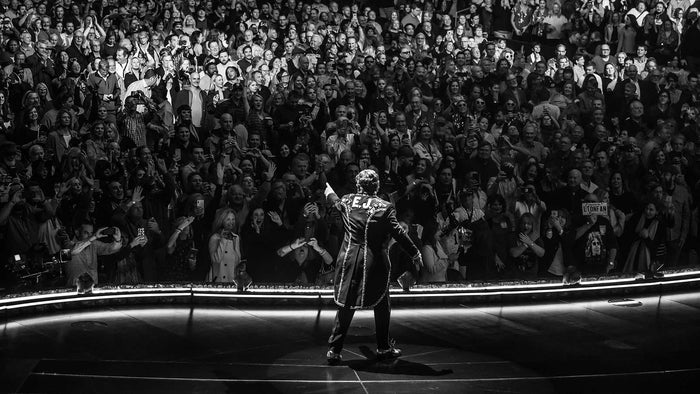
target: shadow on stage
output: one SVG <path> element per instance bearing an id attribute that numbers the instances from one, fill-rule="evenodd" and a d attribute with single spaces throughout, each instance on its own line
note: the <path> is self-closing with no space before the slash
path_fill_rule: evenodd
<path id="1" fill-rule="evenodd" d="M 345 365 L 356 371 L 386 374 L 397 375 L 426 376 L 445 376 L 454 372 L 450 369 L 436 370 L 424 364 L 409 361 L 401 359 L 383 360 L 378 360 L 373 352 L 366 346 L 360 346 L 359 349 L 366 358 L 363 360 L 352 360 L 344 361 L 339 365 Z"/>

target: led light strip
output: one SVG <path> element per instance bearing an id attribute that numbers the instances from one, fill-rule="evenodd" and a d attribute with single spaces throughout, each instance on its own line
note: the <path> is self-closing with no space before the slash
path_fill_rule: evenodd
<path id="1" fill-rule="evenodd" d="M 191 285 L 187 287 L 161 288 L 156 287 L 148 288 L 138 288 L 116 289 L 105 289 L 95 288 L 92 293 L 99 294 L 103 294 L 126 293 L 134 293 L 146 291 L 151 292 L 190 292 L 192 289 Z"/>
<path id="2" fill-rule="evenodd" d="M 112 299 L 168 297 L 180 297 L 191 296 L 203 298 L 273 299 L 333 299 L 333 289 L 251 289 L 244 293 L 237 293 L 235 287 L 209 288 L 186 287 L 160 288 L 102 289 L 95 289 L 93 295 L 80 295 L 71 292 L 33 295 L 0 300 L 0 311 L 64 303 Z M 651 287 L 700 282 L 700 271 L 689 271 L 681 273 L 673 273 L 664 276 L 680 279 L 640 283 L 633 283 L 637 278 L 626 278 L 585 282 L 578 286 L 565 287 L 561 284 L 552 284 L 509 286 L 470 287 L 465 286 L 448 288 L 416 288 L 407 293 L 399 289 L 391 289 L 392 297 L 412 299 L 443 297 L 445 298 L 539 294 L 572 292 L 577 293 L 604 290 Z M 685 276 L 698 276 L 694 278 L 679 278 Z"/>
<path id="3" fill-rule="evenodd" d="M 684 272 L 666 273 L 665 272 L 664 277 L 668 278 L 669 277 L 674 277 L 689 276 L 696 275 L 700 274 L 700 271 L 686 271 Z"/>
<path id="4" fill-rule="evenodd" d="M 676 280 L 660 282 L 636 283 L 632 283 L 623 285 L 617 285 L 578 287 L 572 287 L 543 290 L 504 291 L 484 292 L 443 293 L 430 293 L 422 294 L 418 297 L 453 297 L 476 296 L 491 296 L 535 294 L 550 293 L 581 292 L 628 288 L 651 287 L 662 285 L 669 285 L 685 283 L 700 282 L 700 277 L 696 278 Z M 406 298 L 417 297 L 410 292 L 393 295 L 391 297 L 402 298 Z"/>
<path id="5" fill-rule="evenodd" d="M 419 287 L 411 288 L 411 292 L 416 293 L 448 293 L 455 292 L 484 291 L 502 289 L 511 289 L 513 290 L 535 288 L 533 289 L 550 288 L 559 288 L 563 286 L 561 283 L 544 283 L 540 284 L 512 285 L 479 286 L 477 287 L 465 286 L 443 287 Z M 248 289 L 249 293 L 264 293 L 307 294 L 333 294 L 333 289 L 305 289 L 301 288 L 297 289 L 273 288 L 266 289 L 258 288 Z M 634 282 L 637 278 L 620 278 L 618 279 L 610 279 L 582 281 L 583 285 L 589 286 L 601 284 L 622 283 Z M 223 288 L 206 288 L 206 291 L 213 292 L 220 292 L 225 293 L 230 292 L 232 288 Z M 396 293 L 403 293 L 402 289 L 392 288 L 389 292 Z"/>
<path id="6" fill-rule="evenodd" d="M 631 277 L 627 278 L 610 279 L 594 280 L 582 280 L 581 282 L 582 284 L 591 285 L 601 284 L 616 283 L 622 283 L 633 282 L 637 280 L 637 278 Z"/>
<path id="7" fill-rule="evenodd" d="M 297 289 L 275 288 L 264 289 L 258 288 L 247 289 L 247 292 L 252 293 L 271 293 L 300 294 L 332 294 L 334 289 L 307 289 L 301 288 Z M 231 288 L 212 288 L 202 289 L 200 288 L 196 290 L 203 290 L 215 292 L 227 292 L 231 291 Z"/>
<path id="8" fill-rule="evenodd" d="M 25 308 L 55 304 L 99 300 L 114 299 L 137 298 L 169 297 L 175 297 L 190 296 L 190 293 L 144 293 L 142 294 L 120 294 L 96 296 L 76 296 L 69 298 L 65 298 L 50 300 L 15 304 L 0 306 L 0 311 L 17 309 L 21 308 Z"/>
<path id="9" fill-rule="evenodd" d="M 113 294 L 136 293 L 141 293 L 146 292 L 150 293 L 157 292 L 187 292 L 188 294 L 192 291 L 192 287 L 182 287 L 180 288 L 137 288 L 115 289 L 104 289 L 96 288 L 93 290 L 93 294 Z M 53 299 L 60 297 L 72 296 L 76 294 L 74 289 L 73 291 L 60 292 L 47 294 L 40 294 L 0 299 L 0 306 L 12 304 L 18 302 L 47 299 Z"/>
<path id="10" fill-rule="evenodd" d="M 221 298 L 264 299 L 331 299 L 333 298 L 332 294 L 322 294 L 314 295 L 296 294 L 281 295 L 275 294 L 253 294 L 229 292 L 230 293 L 219 293 L 213 294 L 204 292 L 204 293 L 196 291 L 192 294 L 196 297 Z"/>
<path id="11" fill-rule="evenodd" d="M 262 382 L 267 383 L 286 384 L 293 383 L 322 384 L 329 387 L 333 384 L 357 384 L 370 383 L 374 384 L 421 383 L 456 383 L 479 382 L 506 382 L 545 380 L 559 380 L 589 378 L 602 378 L 636 376 L 648 376 L 700 371 L 700 368 L 682 368 L 680 369 L 663 369 L 647 371 L 615 372 L 607 372 L 583 374 L 550 375 L 536 376 L 531 375 L 515 376 L 503 376 L 468 378 L 438 378 L 370 380 L 334 380 L 330 381 L 326 379 L 297 379 L 267 378 L 263 379 L 245 378 L 207 378 L 176 376 L 139 376 L 112 374 L 89 374 L 46 372 L 33 372 L 31 375 L 55 377 L 67 377 L 89 379 L 131 380 L 146 381 L 198 382 L 218 382 L 255 383 Z M 333 368 L 326 365 L 325 368 Z"/>

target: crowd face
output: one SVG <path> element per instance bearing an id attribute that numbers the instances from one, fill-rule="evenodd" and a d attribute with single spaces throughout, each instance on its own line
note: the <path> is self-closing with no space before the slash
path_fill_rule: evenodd
<path id="1" fill-rule="evenodd" d="M 636 101 L 631 104 L 630 105 L 630 114 L 632 118 L 637 119 L 641 119 L 641 118 L 644 114 L 644 104 L 638 101 Z"/>
<path id="2" fill-rule="evenodd" d="M 488 160 L 492 157 L 491 156 L 492 149 L 490 144 L 481 144 L 483 145 L 479 147 L 478 151 L 478 155 L 480 159 L 484 160 Z"/>
<path id="3" fill-rule="evenodd" d="M 223 221 L 223 230 L 228 231 L 232 231 L 234 230 L 236 221 L 235 220 L 235 215 L 232 213 L 228 213 L 230 214 L 227 214 Z"/>

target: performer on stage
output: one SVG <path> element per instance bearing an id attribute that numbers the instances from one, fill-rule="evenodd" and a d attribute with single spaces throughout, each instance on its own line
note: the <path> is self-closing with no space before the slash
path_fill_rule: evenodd
<path id="1" fill-rule="evenodd" d="M 356 309 L 374 309 L 378 359 L 398 358 L 402 353 L 389 340 L 390 308 L 389 291 L 390 262 L 385 260 L 382 249 L 389 236 L 393 236 L 402 247 L 413 256 L 415 264 L 422 266 L 421 253 L 398 223 L 393 205 L 377 197 L 379 186 L 379 176 L 375 171 L 368 169 L 361 171 L 356 177 L 358 194 L 347 194 L 340 199 L 328 184 L 325 193 L 341 212 L 344 224 L 345 234 L 336 263 L 334 298 L 339 308 L 332 333 L 329 339 L 328 363 L 332 365 L 340 363 L 343 344 Z"/>

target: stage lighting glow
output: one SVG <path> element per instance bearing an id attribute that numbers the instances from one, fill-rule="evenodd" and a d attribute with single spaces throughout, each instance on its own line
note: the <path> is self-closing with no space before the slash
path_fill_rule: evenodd
<path id="1" fill-rule="evenodd" d="M 176 287 L 172 288 L 164 287 L 152 287 L 148 288 L 109 288 L 103 289 L 99 288 L 95 288 L 93 292 L 95 294 L 107 294 L 130 293 L 134 293 L 143 292 L 145 289 L 149 292 L 191 292 L 192 287 Z"/>
<path id="2" fill-rule="evenodd" d="M 668 278 L 671 277 L 680 277 L 696 275 L 700 274 L 700 271 L 694 270 L 692 271 L 686 271 L 678 272 L 664 273 L 664 277 Z"/>
<path id="3" fill-rule="evenodd" d="M 229 293 L 220 292 L 215 294 L 196 291 L 192 294 L 196 297 L 224 298 L 259 299 L 261 298 L 266 299 L 317 299 L 329 296 L 319 295 L 287 294 L 283 295 L 279 294 L 255 294 L 235 293 L 236 289 L 231 289 Z"/>
<path id="4" fill-rule="evenodd" d="M 247 292 L 256 294 L 265 293 L 271 293 L 300 294 L 332 294 L 334 290 L 330 289 L 311 289 L 295 288 L 291 289 L 285 288 L 250 288 Z M 206 290 L 226 292 L 231 290 L 227 288 L 212 288 Z"/>
<path id="5" fill-rule="evenodd" d="M 192 285 L 162 285 L 121 288 L 96 288 L 91 295 L 79 295 L 74 291 L 56 291 L 45 294 L 32 294 L 0 299 L 0 310 L 14 310 L 49 305 L 106 300 L 170 297 L 189 297 L 205 299 L 236 299 L 245 300 L 266 299 L 289 300 L 320 300 L 327 301 L 333 299 L 333 290 L 329 288 L 254 288 L 240 294 L 235 287 L 209 287 L 191 284 Z M 408 292 L 395 288 L 390 289 L 392 298 L 415 300 L 441 298 L 449 299 L 482 297 L 555 295 L 565 293 L 576 294 L 625 289 L 651 289 L 700 282 L 700 270 L 669 273 L 656 280 L 640 280 L 636 278 L 620 278 L 583 281 L 580 285 L 568 286 L 558 283 L 481 286 L 448 286 L 443 287 L 421 286 L 413 288 Z"/>
<path id="6" fill-rule="evenodd" d="M 391 297 L 402 298 L 410 298 L 425 297 L 429 298 L 442 297 L 488 296 L 519 295 L 535 294 L 558 293 L 577 292 L 575 293 L 630 288 L 665 286 L 684 283 L 700 282 L 700 278 L 665 281 L 641 283 L 632 283 L 616 285 L 592 286 L 576 286 L 547 289 L 520 290 L 504 291 L 481 291 L 475 292 L 435 293 L 413 294 L 413 291 L 408 293 L 402 292 L 396 294 Z"/>
<path id="7" fill-rule="evenodd" d="M 169 297 L 176 297 L 189 296 L 189 293 L 144 293 L 142 294 L 124 294 L 104 295 L 78 296 L 77 294 L 73 297 L 24 303 L 0 306 L 0 311 L 41 306 L 62 303 L 87 302 L 98 300 L 118 299 L 137 298 Z"/>
<path id="8" fill-rule="evenodd" d="M 240 309 L 227 306 L 215 306 L 199 305 L 193 310 L 191 306 L 177 305 L 173 306 L 134 308 L 120 308 L 116 310 L 85 311 L 71 312 L 55 316 L 42 316 L 20 317 L 6 323 L 6 328 L 61 322 L 70 322 L 80 320 L 104 320 L 119 319 L 128 316 L 139 318 L 155 318 L 177 316 L 183 319 L 196 318 L 234 318 L 244 315 L 252 315 L 264 318 L 300 318 L 309 319 L 319 316 L 324 319 L 332 319 L 335 314 L 335 309 L 331 308 L 320 309 L 316 308 L 282 309 L 263 309 L 259 307 Z M 622 304 L 615 305 L 607 300 L 591 300 L 568 302 L 554 301 L 538 304 L 493 306 L 473 305 L 459 305 L 461 306 L 407 308 L 397 307 L 392 310 L 392 315 L 399 317 L 431 316 L 440 317 L 448 316 L 459 317 L 482 316 L 487 315 L 496 319 L 522 314 L 569 313 L 585 309 L 602 310 L 609 308 L 615 308 Z M 631 302 L 639 302 L 646 306 L 656 307 L 661 300 L 661 308 L 665 303 L 686 302 L 696 302 L 700 297 L 699 292 L 689 292 L 668 295 L 635 297 Z M 373 319 L 373 310 L 357 310 L 356 317 L 362 319 Z"/>

